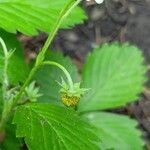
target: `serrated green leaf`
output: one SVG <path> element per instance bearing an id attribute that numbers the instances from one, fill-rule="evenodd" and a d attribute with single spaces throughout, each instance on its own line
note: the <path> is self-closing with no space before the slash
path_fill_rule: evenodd
<path id="1" fill-rule="evenodd" d="M 43 102 L 49 102 L 60 103 L 60 97 L 59 92 L 61 88 L 61 86 L 56 82 L 61 82 L 61 78 L 62 76 L 65 80 L 66 78 L 64 74 L 60 69 L 55 66 L 46 65 L 46 66 L 41 67 L 37 72 L 34 78 L 39 87 L 39 93 L 42 93 L 42 96 L 38 98 L 38 101 Z M 77 81 L 78 75 L 77 70 L 75 66 L 76 65 L 73 65 L 71 61 L 68 57 L 64 57 L 62 53 L 58 52 L 56 52 L 48 51 L 46 55 L 46 59 L 44 60 L 48 60 L 57 62 L 64 66 L 69 72 L 70 73 L 73 80 L 73 81 Z"/>
<path id="2" fill-rule="evenodd" d="M 11 84 L 16 84 L 18 82 L 24 82 L 28 74 L 29 70 L 28 66 L 25 63 L 24 53 L 20 43 L 17 40 L 15 35 L 8 33 L 2 30 L 0 30 L 0 36 L 4 41 L 6 45 L 8 50 L 15 50 L 15 51 L 12 55 L 9 61 L 8 70 L 8 76 Z M 1 45 L 0 46 L 0 75 L 1 73 L 0 79 L 1 84 L 2 82 L 2 75 L 4 63 L 4 56 Z"/>
<path id="3" fill-rule="evenodd" d="M 88 147 L 91 150 L 95 150 L 99 149 L 97 144 L 99 140 L 97 137 L 96 133 L 96 129 L 87 122 L 81 119 L 75 112 L 56 105 L 44 104 L 32 104 L 30 105 L 26 105 L 18 107 L 13 122 L 17 125 L 17 129 L 16 133 L 17 137 L 24 137 L 25 141 L 27 145 L 30 150 L 36 150 L 38 147 L 38 150 L 77 150 L 75 149 L 83 150 L 87 150 Z"/>
<path id="4" fill-rule="evenodd" d="M 0 23 L 0 27 L 4 29 L 9 32 L 16 33 L 16 31 L 18 31 L 28 35 L 37 35 L 39 31 L 50 32 L 52 27 L 56 21 L 62 8 L 67 4 L 68 0 L 58 0 L 55 2 L 52 0 L 45 0 L 41 1 L 37 0 L 10 0 L 1 0 L 0 3 L 0 18 L 1 22 Z M 83 10 L 78 7 L 72 13 L 65 21 L 62 27 L 65 27 L 72 26 L 76 23 L 82 23 L 85 18 L 86 18 L 84 13 Z"/>
<path id="5" fill-rule="evenodd" d="M 119 150 L 142 150 L 144 149 L 144 145 L 141 132 L 137 129 L 137 123 L 136 121 L 129 118 L 127 116 L 119 115 L 108 113 L 100 112 L 102 113 L 97 112 L 95 113 L 90 113 L 85 115 L 93 125 L 99 129 L 98 133 L 101 140 L 101 147 L 106 150 L 110 149 Z"/>
<path id="6" fill-rule="evenodd" d="M 143 85 L 146 79 L 147 78 L 143 75 L 146 73 L 146 68 L 143 64 L 144 57 L 143 59 L 141 52 L 137 47 L 129 45 L 130 44 L 123 44 L 121 45 L 117 43 L 113 43 L 115 44 L 108 45 L 106 44 L 99 48 L 95 49 L 93 53 L 88 57 L 84 67 L 83 74 L 83 87 L 87 88 L 91 88 L 91 90 L 80 100 L 79 109 L 80 111 L 99 110 L 108 109 L 123 106 L 128 103 L 134 101 L 138 99 L 138 95 L 142 92 L 143 88 L 144 88 Z"/>

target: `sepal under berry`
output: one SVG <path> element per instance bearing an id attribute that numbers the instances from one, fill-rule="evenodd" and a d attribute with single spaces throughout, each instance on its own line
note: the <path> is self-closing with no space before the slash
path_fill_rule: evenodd
<path id="1" fill-rule="evenodd" d="M 75 83 L 74 82 L 73 87 L 70 87 L 62 78 L 62 82 L 61 84 L 59 83 L 62 88 L 60 90 L 60 96 L 63 103 L 65 105 L 69 107 L 70 106 L 72 107 L 77 106 L 78 102 L 79 103 L 81 96 L 83 96 L 84 93 L 90 89 L 82 88 L 80 87 L 80 83 Z"/>

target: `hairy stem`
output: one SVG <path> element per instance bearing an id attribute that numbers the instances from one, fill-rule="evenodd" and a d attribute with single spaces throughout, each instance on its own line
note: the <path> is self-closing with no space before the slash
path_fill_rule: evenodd
<path id="1" fill-rule="evenodd" d="M 57 20 L 55 25 L 54 26 L 51 33 L 49 35 L 45 43 L 38 56 L 37 55 L 36 65 L 37 67 L 40 63 L 41 64 L 45 57 L 45 54 L 48 48 L 55 36 L 57 32 L 64 20 L 71 12 L 82 0 L 77 0 L 75 3 L 74 0 L 70 0 L 62 10 L 60 13 L 60 15 Z"/>
<path id="2" fill-rule="evenodd" d="M 59 17 L 58 18 L 55 25 L 54 25 L 53 29 L 49 35 L 44 45 L 41 50 L 36 59 L 36 62 L 34 66 L 31 70 L 28 77 L 27 78 L 25 82 L 21 88 L 18 94 L 10 101 L 9 106 L 4 109 L 5 111 L 2 115 L 1 121 L 0 124 L 0 130 L 2 130 L 2 129 L 6 123 L 12 110 L 17 104 L 18 100 L 21 98 L 24 91 L 26 87 L 30 82 L 33 77 L 39 66 L 41 66 L 44 60 L 45 56 L 45 54 L 48 48 L 55 36 L 57 32 L 64 20 L 71 12 L 82 0 L 70 0 L 65 6 L 62 10 Z M 69 76 L 68 76 L 66 71 L 64 71 L 67 76 L 69 83 L 70 81 L 70 86 L 72 86 L 72 80 L 69 79 Z M 58 65 L 57 64 L 63 71 L 65 69 L 63 68 Z"/>
<path id="3" fill-rule="evenodd" d="M 3 78 L 2 87 L 3 103 L 3 109 L 2 116 L 0 124 L 0 129 L 1 129 L 3 125 L 3 122 L 6 122 L 4 121 L 6 117 L 5 118 L 6 114 L 8 105 L 8 96 L 7 92 L 9 84 L 8 81 L 8 76 L 7 74 L 9 57 L 7 56 L 9 55 L 8 52 L 7 48 L 5 44 L 5 43 L 1 37 L 0 38 L 0 43 L 1 43 L 4 55 L 4 61 L 3 76 L 2 74 Z"/>
<path id="4" fill-rule="evenodd" d="M 3 100 L 3 101 L 5 105 L 5 101 L 7 98 L 7 89 L 9 84 L 8 81 L 8 77 L 7 73 L 8 67 L 8 58 L 9 60 L 8 55 L 8 51 L 6 46 L 2 38 L 0 36 L 0 43 L 1 43 L 4 55 L 4 62 L 3 75 L 2 86 Z"/>
<path id="5" fill-rule="evenodd" d="M 46 65 L 52 65 L 56 66 L 62 70 L 66 76 L 66 78 L 67 78 L 70 89 L 73 89 L 73 82 L 71 77 L 69 73 L 66 69 L 65 67 L 58 63 L 53 61 L 45 61 L 41 64 Z"/>

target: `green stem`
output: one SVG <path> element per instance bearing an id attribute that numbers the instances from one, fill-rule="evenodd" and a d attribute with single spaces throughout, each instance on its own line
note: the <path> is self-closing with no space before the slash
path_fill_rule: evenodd
<path id="1" fill-rule="evenodd" d="M 59 17 L 54 26 L 52 31 L 49 35 L 43 47 L 38 55 L 36 59 L 36 62 L 34 66 L 31 70 L 28 77 L 25 82 L 21 88 L 19 92 L 9 103 L 9 107 L 4 108 L 4 114 L 3 112 L 0 124 L 0 130 L 2 130 L 2 129 L 5 125 L 13 108 L 17 105 L 18 100 L 21 98 L 24 91 L 26 87 L 30 82 L 33 77 L 39 66 L 41 66 L 43 61 L 44 61 L 45 55 L 46 52 L 48 48 L 55 36 L 57 32 L 64 20 L 70 13 L 82 0 L 76 0 L 74 3 L 74 0 L 70 0 L 62 10 Z M 71 87 L 72 85 L 71 80 L 70 80 L 68 75 L 66 74 L 68 76 L 68 80 L 70 84 Z M 64 71 L 64 68 L 63 69 Z"/>
<path id="2" fill-rule="evenodd" d="M 41 64 L 44 59 L 45 55 L 46 52 L 48 48 L 55 36 L 57 32 L 64 20 L 71 12 L 82 0 L 76 0 L 76 2 L 73 1 L 75 0 L 70 0 L 62 10 L 60 13 L 60 15 L 57 20 L 56 23 L 53 28 L 51 33 L 49 35 L 45 43 L 38 56 L 37 55 L 36 66 L 37 66 Z"/>
<path id="3" fill-rule="evenodd" d="M 74 2 L 74 0 L 70 0 L 62 10 L 59 17 L 58 16 L 58 20 L 57 20 L 55 25 L 54 26 L 52 31 L 49 35 L 43 47 L 37 57 L 35 65 L 32 69 L 27 79 L 22 87 L 20 91 L 16 97 L 14 99 L 14 105 L 16 105 L 18 100 L 22 95 L 23 91 L 24 93 L 25 88 L 29 83 L 34 75 L 38 67 L 43 63 L 45 56 L 45 54 L 48 48 L 55 36 L 62 23 L 64 20 L 71 12 L 82 0 L 78 0 Z"/>
<path id="4" fill-rule="evenodd" d="M 66 76 L 67 78 L 70 89 L 73 90 L 73 82 L 71 77 L 69 73 L 66 69 L 65 67 L 58 63 L 53 61 L 45 61 L 41 64 L 46 65 L 52 65 L 56 66 L 62 70 Z"/>
<path id="5" fill-rule="evenodd" d="M 12 110 L 16 105 L 19 99 L 21 98 L 26 86 L 27 86 L 35 73 L 39 66 L 35 67 L 31 70 L 31 71 L 27 79 L 24 84 L 21 88 L 19 92 L 14 98 L 9 100 L 10 101 L 5 101 L 3 110 L 1 119 L 0 124 L 0 132 L 3 131 L 4 127 L 5 129 L 5 125 L 8 120 Z"/>
<path id="6" fill-rule="evenodd" d="M 12 100 L 8 100 L 10 101 L 5 101 L 4 105 L 1 119 L 0 124 L 0 132 L 4 130 L 3 129 L 5 128 L 5 125 L 11 113 L 10 114 L 12 107 Z"/>
<path id="7" fill-rule="evenodd" d="M 3 74 L 3 78 L 2 89 L 3 97 L 4 105 L 7 98 L 7 89 L 9 84 L 8 81 L 8 77 L 7 73 L 8 67 L 8 58 L 9 60 L 8 55 L 8 51 L 6 46 L 5 43 L 1 37 L 0 38 L 0 43 L 1 43 L 4 54 L 4 63 Z"/>
<path id="8" fill-rule="evenodd" d="M 2 86 L 3 102 L 3 107 L 2 118 L 0 124 L 0 129 L 2 129 L 3 123 L 4 121 L 5 123 L 6 114 L 8 106 L 9 101 L 8 100 L 8 96 L 7 92 L 9 84 L 8 80 L 8 76 L 7 74 L 9 57 L 8 56 L 9 54 L 6 46 L 5 43 L 1 37 L 0 38 L 0 43 L 1 43 L 4 55 L 4 62 L 3 75 Z"/>

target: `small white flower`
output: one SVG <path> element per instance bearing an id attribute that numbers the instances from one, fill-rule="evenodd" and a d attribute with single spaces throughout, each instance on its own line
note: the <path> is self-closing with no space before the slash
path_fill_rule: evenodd
<path id="1" fill-rule="evenodd" d="M 99 4 L 103 3 L 104 0 L 95 0 L 95 2 Z M 88 0 L 86 1 L 90 1 L 92 0 Z"/>

